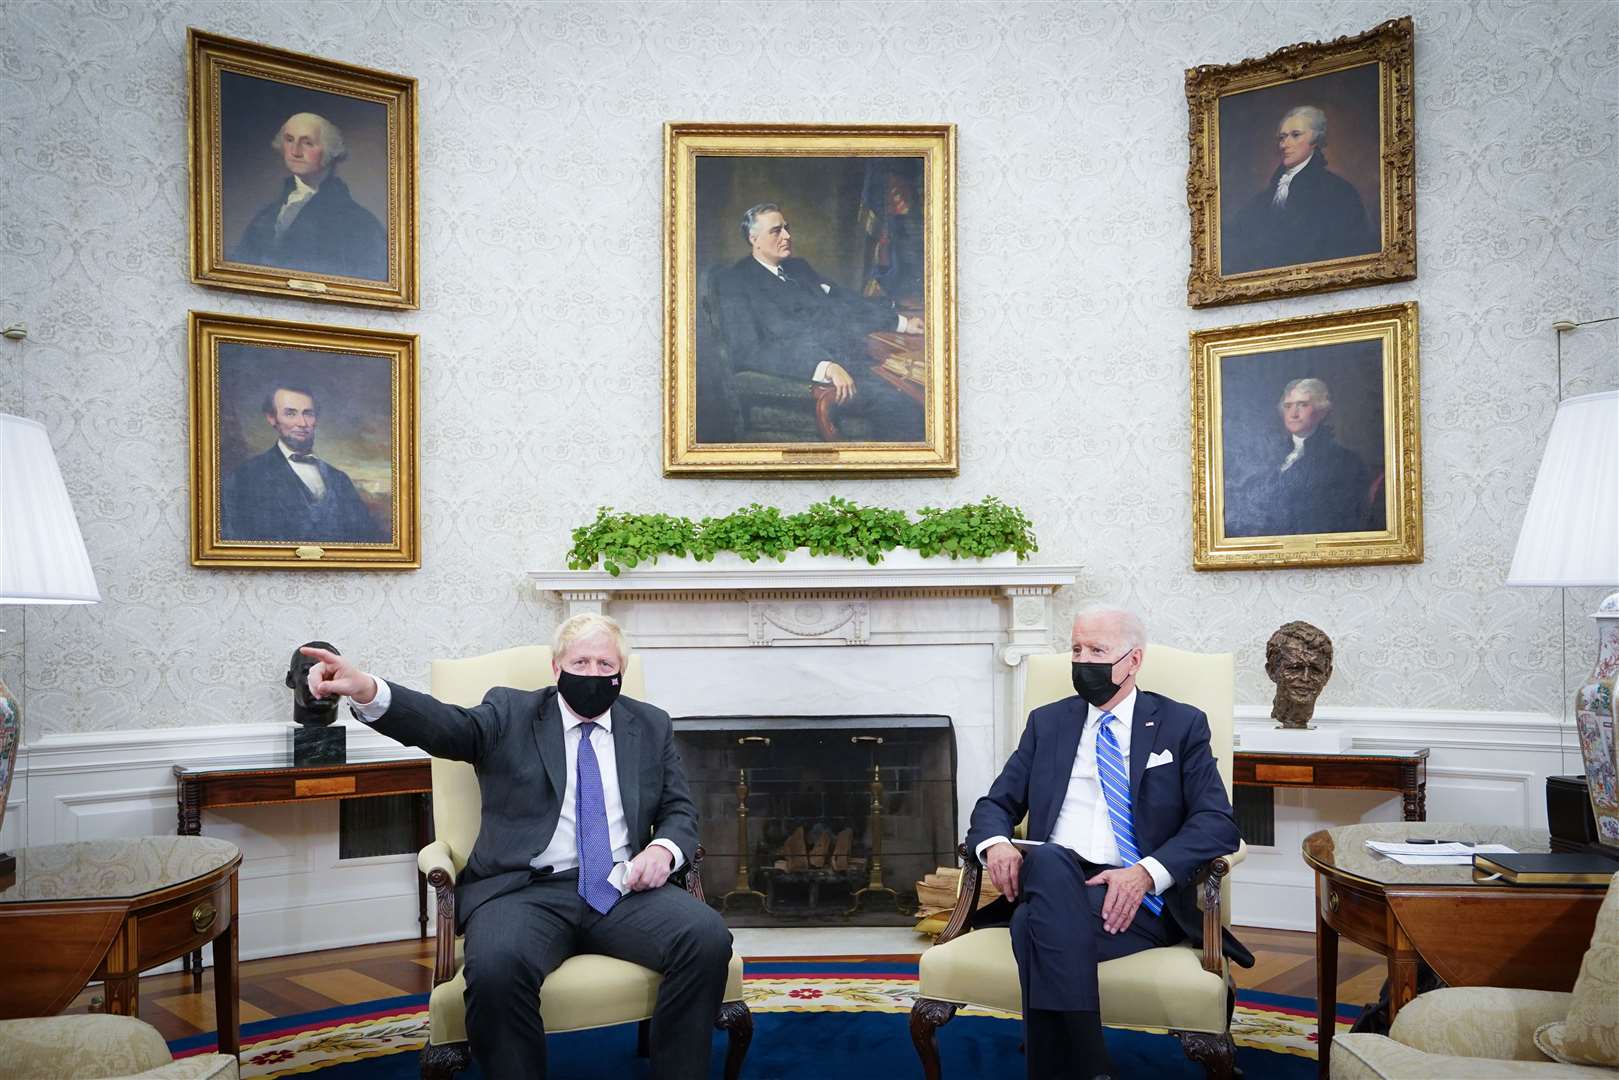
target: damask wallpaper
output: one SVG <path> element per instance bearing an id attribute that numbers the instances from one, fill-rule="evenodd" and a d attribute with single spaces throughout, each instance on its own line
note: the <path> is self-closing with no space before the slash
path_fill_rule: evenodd
<path id="1" fill-rule="evenodd" d="M 28 734 L 283 719 L 288 705 L 279 679 L 291 644 L 326 637 L 376 671 L 424 686 L 428 660 L 542 639 L 559 611 L 524 588 L 525 568 L 560 565 L 569 530 L 601 504 L 703 515 L 758 500 L 796 508 L 832 493 L 910 508 L 998 495 L 1024 507 L 1038 525 L 1042 559 L 1086 566 L 1066 607 L 1107 598 L 1139 607 L 1157 640 L 1239 653 L 1239 702 L 1268 703 L 1262 643 L 1280 622 L 1303 617 L 1335 638 L 1338 668 L 1321 705 L 1556 711 L 1562 696 L 1563 601 L 1556 591 L 1501 588 L 1558 391 L 1554 319 L 1610 316 L 1619 304 L 1619 8 L 1611 3 L 704 3 L 4 2 L 0 21 L 0 273 L 5 317 L 30 324 L 26 343 L 0 342 L 0 405 L 49 426 L 104 594 L 100 606 L 0 612 L 0 675 L 25 695 Z M 958 123 L 962 475 L 952 480 L 795 481 L 664 480 L 660 474 L 660 124 L 667 119 Z M 1427 561 L 1417 566 L 1198 575 L 1189 568 L 1189 329 L 1419 299 Z M 186 561 L 186 311 L 197 308 L 421 333 L 424 568 L 412 574 L 193 570 Z M 1206 311 L 1188 310 L 1184 68 L 1362 30 L 1407 11 L 1416 17 L 1419 279 L 1402 285 Z M 209 291 L 187 283 L 184 46 L 187 25 L 416 76 L 421 80 L 423 304 L 419 312 L 389 313 Z M 1568 393 L 1614 387 L 1619 340 L 1610 324 L 1570 334 L 1561 359 Z M 1571 679 L 1591 663 L 1590 594 L 1568 595 Z"/>

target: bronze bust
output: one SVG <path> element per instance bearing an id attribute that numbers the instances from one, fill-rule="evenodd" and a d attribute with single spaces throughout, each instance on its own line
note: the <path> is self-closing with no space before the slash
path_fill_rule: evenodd
<path id="1" fill-rule="evenodd" d="M 1333 668 L 1333 648 L 1331 640 L 1322 630 L 1306 622 L 1294 621 L 1283 625 L 1271 635 L 1266 644 L 1265 669 L 1268 676 L 1277 686 L 1271 715 L 1281 729 L 1309 729 L 1316 701 L 1331 676 Z"/>
<path id="2" fill-rule="evenodd" d="M 333 723 L 337 718 L 340 699 L 336 696 L 317 700 L 311 693 L 308 686 L 309 671 L 317 662 L 301 653 L 302 647 L 313 647 L 336 653 L 340 652 L 331 643 L 323 641 L 311 641 L 294 649 L 283 684 L 293 691 L 293 719 L 297 724 L 318 727 L 324 727 Z"/>

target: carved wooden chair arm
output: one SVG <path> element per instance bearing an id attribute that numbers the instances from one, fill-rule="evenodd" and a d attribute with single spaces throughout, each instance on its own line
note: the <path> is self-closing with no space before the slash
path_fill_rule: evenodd
<path id="1" fill-rule="evenodd" d="M 936 938 L 936 944 L 943 944 L 969 931 L 978 896 L 983 869 L 974 854 L 962 842 L 956 850 L 962 873 L 956 901 L 946 925 Z"/>
<path id="2" fill-rule="evenodd" d="M 436 905 L 436 920 L 433 985 L 436 986 L 453 978 L 455 974 L 455 883 L 457 875 L 449 845 L 441 840 L 436 840 L 420 851 L 417 865 L 435 891 Z"/>
<path id="3" fill-rule="evenodd" d="M 1198 890 L 1198 905 L 1203 913 L 1203 948 L 1202 965 L 1205 970 L 1224 977 L 1223 938 L 1224 925 L 1221 896 L 1223 878 L 1246 857 L 1246 845 L 1241 841 L 1238 851 L 1209 861 L 1196 871 L 1192 882 Z"/>

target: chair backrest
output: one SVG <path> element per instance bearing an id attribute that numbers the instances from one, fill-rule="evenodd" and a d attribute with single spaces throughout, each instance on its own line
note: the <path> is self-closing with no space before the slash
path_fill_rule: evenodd
<path id="1" fill-rule="evenodd" d="M 430 672 L 430 694 L 442 701 L 467 708 L 479 704 L 488 690 L 498 685 L 531 691 L 554 683 L 550 646 L 534 645 L 509 648 L 484 655 L 452 660 L 433 660 Z M 469 763 L 433 758 L 431 764 L 436 838 L 448 844 L 457 870 L 464 867 L 479 831 L 481 815 L 481 794 L 473 767 Z M 633 698 L 644 698 L 644 673 L 638 656 L 632 655 L 625 672 L 623 692 Z"/>
<path id="2" fill-rule="evenodd" d="M 1150 643 L 1145 649 L 1137 686 L 1204 710 L 1211 730 L 1211 746 L 1229 798 L 1232 794 L 1233 760 L 1234 655 L 1229 653 L 1198 653 Z M 1015 737 L 1020 739 L 1030 710 L 1073 694 L 1071 652 L 1028 656 L 1024 662 L 1024 715 L 1017 720 Z M 1228 875 L 1222 883 L 1222 921 L 1229 926 L 1232 918 L 1232 881 Z"/>
<path id="3" fill-rule="evenodd" d="M 1231 653 L 1198 653 L 1151 643 L 1145 649 L 1137 686 L 1204 710 L 1211 728 L 1211 746 L 1229 797 L 1232 790 L 1233 758 L 1234 658 Z M 1074 694 L 1070 652 L 1029 656 L 1025 660 L 1024 715 L 1017 719 L 1014 740 L 1021 737 L 1030 710 Z"/>

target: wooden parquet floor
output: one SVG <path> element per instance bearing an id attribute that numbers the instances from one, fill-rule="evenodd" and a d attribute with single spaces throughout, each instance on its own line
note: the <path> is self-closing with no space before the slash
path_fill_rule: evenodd
<path id="1" fill-rule="evenodd" d="M 244 1024 L 343 1005 L 430 991 L 433 942 L 413 939 L 244 962 L 240 974 L 241 1019 Z M 1240 988 L 1313 998 L 1315 993 L 1314 935 L 1308 933 L 1237 927 L 1236 933 L 1257 957 L 1254 969 L 1235 969 Z M 140 982 L 140 1016 L 171 1040 L 214 1029 L 212 969 L 205 973 L 202 994 L 191 993 L 189 976 L 179 973 L 148 976 Z M 1384 977 L 1383 959 L 1344 940 L 1340 946 L 1338 999 L 1342 1004 L 1374 1001 Z M 67 1012 L 84 1013 L 99 1005 L 100 987 L 95 984 L 79 995 Z"/>

